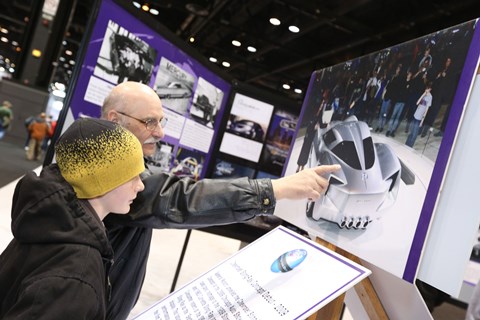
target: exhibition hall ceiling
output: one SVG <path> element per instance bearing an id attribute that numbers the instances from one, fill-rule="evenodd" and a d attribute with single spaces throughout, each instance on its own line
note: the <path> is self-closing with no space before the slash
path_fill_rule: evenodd
<path id="1" fill-rule="evenodd" d="M 148 4 L 156 15 L 146 11 L 142 13 L 151 17 L 166 27 L 208 59 L 215 58 L 215 63 L 233 78 L 265 90 L 276 92 L 293 99 L 301 100 L 307 88 L 312 71 L 327 67 L 467 21 L 480 16 L 480 0 L 427 0 L 423 1 L 403 0 L 390 1 L 384 0 L 216 0 L 137 0 L 138 6 Z M 26 28 L 25 16 L 37 1 L 22 0 L 4 1 L 0 3 L 0 26 L 20 31 Z M 91 12 L 93 0 L 76 2 L 75 14 L 67 35 L 67 41 L 79 44 Z M 134 1 L 122 0 L 123 5 L 134 7 Z M 275 25 L 270 23 L 270 18 L 277 18 L 281 24 Z M 298 33 L 288 30 L 291 25 L 298 27 Z M 284 89 L 283 84 L 289 84 L 291 89 Z M 302 93 L 296 93 L 293 89 L 301 89 Z M 239 42 L 239 46 L 231 43 L 235 40 Z"/>

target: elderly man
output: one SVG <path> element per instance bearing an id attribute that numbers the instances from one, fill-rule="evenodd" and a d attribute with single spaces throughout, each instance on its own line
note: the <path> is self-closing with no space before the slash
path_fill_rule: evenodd
<path id="1" fill-rule="evenodd" d="M 110 215 L 104 220 L 114 252 L 115 261 L 110 271 L 110 278 L 112 285 L 112 292 L 107 312 L 107 319 L 126 319 L 138 299 L 144 279 L 152 234 L 152 228 L 179 228 L 188 229 L 246 221 L 258 215 L 272 215 L 275 207 L 276 200 L 309 198 L 316 199 L 327 189 L 328 181 L 323 177 L 340 168 L 336 166 L 322 166 L 302 171 L 293 175 L 274 180 L 241 178 L 230 180 L 218 180 L 204 179 L 197 182 L 188 178 L 181 178 L 167 174 L 152 174 L 146 169 L 142 176 L 145 190 L 140 193 L 132 205 L 129 215 Z M 102 118 L 118 123 L 128 129 L 141 141 L 144 156 L 151 156 L 156 151 L 156 143 L 164 137 L 163 127 L 166 121 L 161 102 L 155 91 L 146 85 L 134 82 L 124 82 L 115 87 L 105 100 L 102 109 Z"/>

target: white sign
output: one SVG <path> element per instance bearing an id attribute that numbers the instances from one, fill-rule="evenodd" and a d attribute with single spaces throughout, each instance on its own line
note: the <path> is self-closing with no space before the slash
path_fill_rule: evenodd
<path id="1" fill-rule="evenodd" d="M 316 243 L 280 226 L 257 240 L 201 276 L 158 302 L 136 317 L 137 320 L 156 319 L 297 319 L 304 319 L 334 299 L 370 274 L 369 270 Z"/>

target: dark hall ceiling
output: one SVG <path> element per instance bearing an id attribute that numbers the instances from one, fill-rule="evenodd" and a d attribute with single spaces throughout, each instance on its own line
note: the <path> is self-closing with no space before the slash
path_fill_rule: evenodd
<path id="1" fill-rule="evenodd" d="M 480 16 L 480 1 L 476 0 L 414 0 L 318 0 L 314 1 L 297 0 L 137 0 L 139 4 L 148 4 L 160 13 L 155 16 L 138 9 L 140 15 L 150 15 L 150 19 L 162 24 L 183 41 L 207 58 L 214 57 L 218 59 L 217 65 L 234 79 L 295 100 L 302 100 L 307 87 L 312 71 L 336 64 L 476 18 Z M 24 18 L 38 2 L 31 0 L 0 0 L 0 26 L 9 25 L 20 33 L 28 27 Z M 79 47 L 88 19 L 92 14 L 94 0 L 77 0 L 71 22 L 66 34 L 67 42 Z M 282 21 L 277 27 L 269 23 L 269 19 L 275 16 Z M 287 28 L 291 23 L 300 27 L 300 32 L 292 33 Z M 133 1 L 119 0 L 122 5 L 133 8 Z M 243 44 L 238 48 L 232 45 L 234 38 Z M 247 46 L 253 46 L 258 50 L 254 53 L 247 51 Z M 286 90 L 281 87 L 285 83 L 289 83 L 292 89 Z M 231 64 L 228 68 L 221 65 L 224 60 Z M 302 94 L 294 93 L 294 88 L 302 89 Z M 188 42 L 191 37 L 195 38 L 195 42 Z"/>
<path id="2" fill-rule="evenodd" d="M 280 93 L 294 99 L 303 99 L 312 71 L 336 64 L 476 18 L 480 16 L 480 1 L 475 0 L 451 1 L 424 1 L 326 0 L 321 1 L 293 0 L 218 0 L 210 1 L 188 0 L 159 0 L 146 2 L 159 11 L 156 19 L 187 43 L 192 35 L 196 40 L 189 44 L 207 58 L 212 56 L 218 59 L 217 64 L 227 60 L 231 66 L 227 68 L 221 66 L 230 76 L 243 82 L 271 91 Z M 287 29 L 290 24 L 295 24 L 300 28 L 300 32 L 294 34 Z M 281 24 L 277 27 L 269 23 L 269 19 L 274 16 L 281 20 Z M 231 44 L 234 39 L 239 40 L 243 45 L 237 48 Z M 250 44 L 258 50 L 254 54 L 245 49 Z M 292 89 L 286 90 L 282 88 L 282 83 L 289 83 Z M 303 93 L 297 94 L 293 92 L 293 88 L 300 88 Z"/>

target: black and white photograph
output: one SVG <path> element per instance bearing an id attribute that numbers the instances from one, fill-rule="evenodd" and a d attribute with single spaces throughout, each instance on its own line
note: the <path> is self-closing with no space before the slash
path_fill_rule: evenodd
<path id="1" fill-rule="evenodd" d="M 224 96 L 224 92 L 207 81 L 201 77 L 200 77 L 198 81 L 194 96 L 192 105 L 190 109 L 190 114 L 192 118 L 198 122 L 203 124 L 210 128 L 214 128 L 215 119 L 218 111 L 220 107 Z"/>
<path id="2" fill-rule="evenodd" d="M 187 111 L 189 105 L 193 94 L 193 89 L 195 81 L 195 77 L 184 70 L 173 62 L 162 56 L 160 63 L 155 82 L 154 89 L 162 101 L 162 105 L 179 114 L 184 115 Z"/>
<path id="3" fill-rule="evenodd" d="M 157 55 L 157 51 L 135 35 L 111 20 L 109 20 L 96 65 L 94 71 L 94 75 L 115 84 L 121 83 L 127 81 L 134 81 L 148 84 L 152 75 L 154 65 Z"/>

